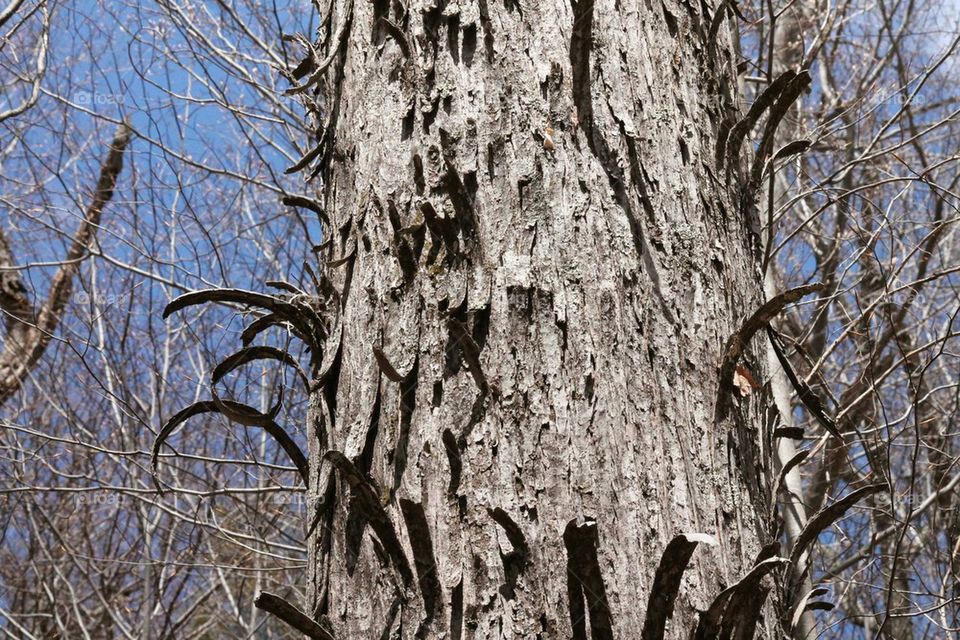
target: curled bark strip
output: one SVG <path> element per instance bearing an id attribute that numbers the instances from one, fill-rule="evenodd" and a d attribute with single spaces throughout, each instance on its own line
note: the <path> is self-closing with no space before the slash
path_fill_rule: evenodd
<path id="1" fill-rule="evenodd" d="M 293 174 L 305 169 L 314 160 L 320 155 L 326 145 L 325 135 L 321 137 L 320 142 L 303 155 L 299 160 L 289 167 L 284 170 L 284 174 Z"/>
<path id="2" fill-rule="evenodd" d="M 241 344 L 245 347 L 249 346 L 250 344 L 259 334 L 273 326 L 288 324 L 287 321 L 275 314 L 271 313 L 258 318 L 245 328 L 241 334 Z"/>
<path id="3" fill-rule="evenodd" d="M 323 222 L 329 224 L 329 218 L 321 205 L 306 197 L 294 195 L 288 195 L 281 198 L 281 203 L 287 206 L 309 209 L 318 215 Z"/>
<path id="4" fill-rule="evenodd" d="M 735 587 L 732 587 L 725 590 L 717 597 L 706 611 L 701 613 L 694 636 L 694 640 L 716 640 L 719 632 L 720 624 L 723 613 L 734 593 Z"/>
<path id="5" fill-rule="evenodd" d="M 772 497 L 771 512 L 776 502 L 780 489 L 781 489 L 788 474 L 795 468 L 806 460 L 810 453 L 809 449 L 798 451 L 783 467 L 779 475 Z"/>
<path id="6" fill-rule="evenodd" d="M 311 55 L 306 57 L 288 74 L 296 80 L 299 80 L 308 74 L 314 71 L 316 67 L 317 58 Z"/>
<path id="7" fill-rule="evenodd" d="M 222 399 L 217 393 L 215 388 L 211 386 L 211 397 L 219 412 L 232 421 L 242 425 L 265 428 L 278 414 L 282 406 L 282 389 L 276 404 L 265 414 L 247 405 L 238 402 Z"/>
<path id="8" fill-rule="evenodd" d="M 727 13 L 731 0 L 722 0 L 722 1 L 716 10 L 712 18 L 708 33 L 707 42 L 712 43 L 716 42 L 719 29 Z"/>
<path id="9" fill-rule="evenodd" d="M 356 254 L 356 243 L 353 241 L 345 255 L 341 258 L 326 262 L 327 268 L 334 268 L 345 265 L 352 261 Z"/>
<path id="10" fill-rule="evenodd" d="M 737 0 L 723 0 L 720 5 L 714 13 L 713 17 L 710 21 L 710 30 L 707 36 L 707 43 L 715 43 L 717 40 L 717 35 L 720 31 L 720 26 L 729 11 L 739 18 L 744 22 L 749 22 L 740 10 L 740 8 L 737 4 Z"/>
<path id="11" fill-rule="evenodd" d="M 374 356 L 381 371 L 389 380 L 396 382 L 404 381 L 405 375 L 398 372 L 393 366 L 381 348 L 374 346 L 372 348 Z"/>
<path id="12" fill-rule="evenodd" d="M 796 566 L 801 557 L 814 540 L 818 537 L 821 532 L 840 518 L 854 505 L 865 497 L 886 489 L 886 484 L 879 484 L 869 485 L 852 492 L 843 498 L 819 511 L 810 519 L 797 538 L 790 556 L 790 562 Z"/>
<path id="13" fill-rule="evenodd" d="M 177 427 L 191 417 L 204 413 L 220 413 L 225 415 L 221 408 L 225 405 L 233 409 L 233 414 L 254 415 L 261 416 L 256 425 L 251 425 L 241 422 L 245 426 L 260 426 L 279 443 L 296 467 L 303 481 L 307 485 L 309 476 L 308 465 L 306 458 L 298 446 L 286 432 L 283 428 L 265 415 L 245 405 L 231 401 L 218 400 L 220 401 L 200 401 L 189 406 L 172 416 L 161 428 L 157 436 L 153 447 L 151 459 L 154 474 L 156 476 L 159 452 L 167 439 Z"/>
<path id="14" fill-rule="evenodd" d="M 687 533 L 675 536 L 668 544 L 661 557 L 648 600 L 645 622 L 641 638 L 645 640 L 662 640 L 665 633 L 666 622 L 672 615 L 675 601 L 680 585 L 683 573 L 687 567 L 694 551 L 700 542 L 713 546 L 718 544 L 714 537 L 703 533 Z"/>
<path id="15" fill-rule="evenodd" d="M 733 161 L 739 154 L 743 140 L 756 124 L 759 119 L 766 110 L 774 105 L 777 99 L 790 82 L 797 76 L 796 72 L 787 70 L 772 82 L 755 100 L 745 117 L 738 122 L 731 130 L 726 142 L 726 151 L 718 147 L 717 157 L 722 164 L 725 157 Z"/>
<path id="16" fill-rule="evenodd" d="M 335 640 L 335 636 L 311 618 L 305 613 L 281 597 L 270 593 L 261 591 L 255 598 L 254 603 L 256 607 L 275 616 L 297 631 L 314 640 Z"/>
<path id="17" fill-rule="evenodd" d="M 721 636 L 721 621 L 731 601 L 740 591 L 751 591 L 754 585 L 758 585 L 761 578 L 774 569 L 787 563 L 788 559 L 777 556 L 773 556 L 758 562 L 751 571 L 738 582 L 720 593 L 705 613 L 701 613 L 700 619 L 694 636 L 694 640 L 718 640 Z M 734 616 L 743 612 L 730 611 Z M 758 604 L 762 606 L 762 601 Z"/>
<path id="18" fill-rule="evenodd" d="M 764 579 L 771 570 L 783 563 L 785 559 L 779 558 L 780 545 L 777 541 L 764 546 L 759 553 L 753 569 L 731 588 L 725 591 L 727 596 L 723 605 L 714 610 L 710 620 L 712 624 L 709 637 L 718 640 L 752 640 L 755 635 L 755 626 L 770 589 L 764 587 Z"/>
<path id="19" fill-rule="evenodd" d="M 451 597 L 450 628 L 449 640 L 461 640 L 462 636 L 464 611 L 463 598 L 463 579 L 461 577 L 452 591 Z"/>
<path id="20" fill-rule="evenodd" d="M 237 352 L 227 358 L 214 368 L 211 378 L 211 384 L 216 384 L 227 374 L 246 364 L 257 360 L 270 359 L 279 361 L 295 369 L 305 386 L 309 386 L 306 375 L 295 358 L 285 351 L 271 346 L 250 346 Z"/>
<path id="21" fill-rule="evenodd" d="M 164 320 L 176 312 L 191 306 L 208 303 L 231 304 L 238 304 L 266 309 L 294 325 L 299 331 L 298 337 L 311 339 L 306 343 L 314 347 L 312 335 L 323 335 L 324 331 L 323 321 L 309 308 L 297 305 L 273 296 L 245 290 L 221 288 L 191 292 L 175 298 L 165 308 L 163 314 Z"/>
<path id="22" fill-rule="evenodd" d="M 310 279 L 316 292 L 329 297 L 329 293 L 324 285 L 308 262 L 304 261 L 302 264 L 303 270 Z M 316 251 L 321 250 L 319 246 L 314 246 L 311 250 Z M 329 239 L 326 243 L 327 244 L 331 243 Z"/>
<path id="23" fill-rule="evenodd" d="M 802 427 L 780 427 L 774 430 L 773 437 L 776 438 L 783 438 L 795 440 L 802 440 L 804 436 L 804 431 Z"/>
<path id="24" fill-rule="evenodd" d="M 213 412 L 220 412 L 212 401 L 201 401 L 193 404 L 178 412 L 167 421 L 161 428 L 155 440 L 151 458 L 151 462 L 155 475 L 157 468 L 159 451 L 167 438 L 174 431 L 177 426 L 191 417 L 202 413 Z"/>
<path id="25" fill-rule="evenodd" d="M 273 280 L 269 280 L 264 282 L 266 286 L 291 293 L 297 295 L 305 295 L 305 292 L 294 285 L 285 281 Z"/>
<path id="26" fill-rule="evenodd" d="M 469 333 L 465 324 L 455 319 L 450 319 L 449 322 L 450 333 L 455 345 L 459 350 L 464 359 L 468 365 L 470 372 L 482 394 L 486 394 L 489 389 L 488 384 L 480 363 L 480 348 Z"/>
<path id="27" fill-rule="evenodd" d="M 764 578 L 759 576 L 748 589 L 742 590 L 738 595 L 736 601 L 732 602 L 731 609 L 728 614 L 736 612 L 736 617 L 731 620 L 730 637 L 734 640 L 754 640 L 756 636 L 756 628 L 761 616 L 764 604 L 773 587 L 764 585 Z M 771 581 L 767 579 L 767 585 Z"/>
<path id="28" fill-rule="evenodd" d="M 789 82 L 771 108 L 751 171 L 751 182 L 754 189 L 760 180 L 763 167 L 772 150 L 777 128 L 787 112 L 797 99 L 802 91 L 810 84 L 811 78 L 808 72 L 804 70 L 797 74 Z"/>
<path id="29" fill-rule="evenodd" d="M 303 93 L 320 80 L 326 70 L 336 57 L 345 43 L 347 34 L 352 21 L 354 0 L 347 0 L 347 5 L 345 9 L 345 17 L 333 39 L 334 42 L 329 54 L 324 60 L 318 63 L 308 79 L 303 84 L 292 87 L 285 91 L 285 95 L 295 95 Z"/>
<path id="30" fill-rule="evenodd" d="M 434 553 L 431 535 L 423 505 L 409 500 L 401 499 L 399 502 L 408 533 L 408 537 L 413 554 L 420 589 L 424 604 L 425 619 L 422 623 L 422 628 L 428 628 L 435 615 L 442 607 L 442 590 L 438 576 L 437 567 L 437 561 Z"/>
<path id="31" fill-rule="evenodd" d="M 504 570 L 505 581 L 500 590 L 501 595 L 508 600 L 514 599 L 516 595 L 516 585 L 527 564 L 529 556 L 529 548 L 521 529 L 502 508 L 497 507 L 496 509 L 488 509 L 488 514 L 503 528 L 512 547 L 511 551 L 505 554 L 501 550 L 500 555 Z"/>
<path id="32" fill-rule="evenodd" d="M 303 263 L 304 270 L 309 276 L 314 284 L 317 292 L 326 300 L 330 302 L 332 307 L 334 303 L 338 308 L 342 306 L 342 296 L 326 273 L 321 273 L 319 278 L 308 262 Z M 327 241 L 328 244 L 333 241 Z"/>
<path id="33" fill-rule="evenodd" d="M 843 437 L 835 422 L 825 411 L 820 399 L 805 382 L 799 379 L 784 352 L 783 347 L 776 333 L 772 328 L 768 327 L 767 333 L 775 354 L 790 382 L 804 406 L 827 431 L 842 442 Z"/>
<path id="34" fill-rule="evenodd" d="M 514 550 L 525 560 L 529 555 L 529 548 L 524 535 L 519 526 L 513 520 L 506 511 L 499 507 L 492 509 L 488 508 L 488 513 L 494 521 L 503 528 Z"/>
<path id="35" fill-rule="evenodd" d="M 794 610 L 791 621 L 791 628 L 794 629 L 798 626 L 803 615 L 808 610 L 807 606 L 808 602 L 813 598 L 828 594 L 828 589 L 821 587 L 817 587 L 812 589 L 804 596 L 800 600 Z"/>
<path id="36" fill-rule="evenodd" d="M 776 161 L 780 160 L 804 153 L 813 144 L 808 140 L 796 140 L 782 147 L 771 156 L 769 152 L 769 148 L 763 147 L 757 147 L 760 151 L 757 160 L 753 166 L 752 181 L 757 182 L 772 169 Z M 766 156 L 770 156 L 768 160 Z"/>
<path id="37" fill-rule="evenodd" d="M 417 271 L 418 265 L 418 261 L 414 254 L 414 250 L 403 236 L 399 230 L 396 230 L 392 242 L 393 249 L 404 277 L 405 282 L 412 281 Z"/>
<path id="38" fill-rule="evenodd" d="M 727 5 L 740 21 L 745 22 L 752 22 L 747 19 L 740 8 L 738 4 L 738 0 L 727 0 Z"/>
<path id="39" fill-rule="evenodd" d="M 462 461 L 459 447 L 456 437 L 450 429 L 444 429 L 442 436 L 442 440 L 446 451 L 451 475 L 447 491 L 449 496 L 454 497 L 459 487 L 462 471 Z"/>
<path id="40" fill-rule="evenodd" d="M 742 326 L 737 332 L 730 336 L 726 343 L 720 369 L 720 381 L 721 389 L 729 391 L 732 386 L 732 380 L 737 361 L 754 335 L 761 327 L 765 326 L 789 304 L 796 302 L 808 294 L 821 290 L 823 287 L 822 283 L 807 284 L 784 292 L 772 298 L 762 305 Z"/>
<path id="41" fill-rule="evenodd" d="M 413 581 L 413 574 L 408 561 L 404 553 L 392 521 L 380 501 L 379 494 L 369 479 L 341 452 L 332 450 L 324 454 L 324 459 L 328 460 L 353 490 L 359 506 L 365 510 L 370 525 L 401 575 L 406 586 Z"/>
<path id="42" fill-rule="evenodd" d="M 568 599 L 574 640 L 586 640 L 586 620 L 589 615 L 591 640 L 613 640 L 612 620 L 597 553 L 598 539 L 597 525 L 594 520 L 588 519 L 582 524 L 578 525 L 576 520 L 572 520 L 567 524 L 563 536 L 568 558 L 567 575 Z"/>
<path id="43" fill-rule="evenodd" d="M 236 289 L 211 289 L 207 290 L 197 291 L 184 294 L 172 300 L 165 308 L 163 312 L 164 320 L 176 312 L 191 306 L 213 302 L 225 304 L 240 304 L 252 307 L 261 307 L 283 315 L 298 311 L 295 306 L 272 296 L 256 292 Z"/>
<path id="44" fill-rule="evenodd" d="M 450 256 L 456 256 L 459 252 L 458 232 L 455 223 L 451 220 L 440 215 L 428 200 L 425 200 L 419 204 L 419 208 L 424 217 L 424 221 L 433 236 L 440 239 Z"/>
<path id="45" fill-rule="evenodd" d="M 772 159 L 777 160 L 803 153 L 811 146 L 812 141 L 803 139 L 805 140 L 797 140 L 789 143 L 777 151 Z"/>
<path id="46" fill-rule="evenodd" d="M 716 144 L 714 154 L 714 164 L 718 169 L 722 169 L 724 165 L 724 155 L 728 138 L 732 128 L 731 124 L 732 118 L 728 117 L 721 121 L 718 128 Z M 711 172 L 711 177 L 713 177 Z"/>
<path id="47" fill-rule="evenodd" d="M 315 345 L 317 341 L 316 336 L 309 336 L 303 333 L 302 329 L 276 314 L 269 313 L 258 318 L 245 328 L 241 334 L 241 343 L 244 348 L 249 347 L 259 334 L 274 326 L 281 327 L 306 345 L 313 355 L 312 358 L 319 359 L 323 351 Z M 326 336 L 325 329 L 318 335 Z"/>
<path id="48" fill-rule="evenodd" d="M 320 59 L 317 51 L 313 44 L 306 36 L 298 32 L 291 34 L 281 34 L 281 40 L 285 42 L 295 43 L 302 47 L 307 54 L 306 56 L 291 73 L 281 69 L 280 71 L 286 75 L 291 76 L 295 79 L 298 80 L 312 72 L 315 68 Z"/>
<path id="49" fill-rule="evenodd" d="M 326 384 L 340 357 L 343 339 L 343 331 L 342 320 L 339 319 L 334 326 L 332 334 L 326 343 L 325 348 L 317 377 L 312 386 L 311 391 L 321 387 Z"/>
<path id="50" fill-rule="evenodd" d="M 384 17 L 381 17 L 381 22 L 383 23 L 386 30 L 397 43 L 406 58 L 411 58 L 411 48 L 408 40 L 402 29 L 397 25 Z"/>

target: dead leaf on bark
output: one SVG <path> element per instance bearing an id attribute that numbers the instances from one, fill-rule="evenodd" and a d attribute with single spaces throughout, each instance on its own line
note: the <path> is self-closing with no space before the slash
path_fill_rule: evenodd
<path id="1" fill-rule="evenodd" d="M 733 385 L 739 390 L 741 397 L 746 397 L 751 395 L 753 391 L 760 390 L 760 386 L 750 372 L 742 365 L 738 365 L 735 370 L 733 376 Z"/>
<path id="2" fill-rule="evenodd" d="M 544 130 L 544 140 L 543 145 L 545 150 L 551 151 L 555 150 L 556 146 L 554 141 L 553 136 L 555 132 L 553 128 L 548 126 Z"/>

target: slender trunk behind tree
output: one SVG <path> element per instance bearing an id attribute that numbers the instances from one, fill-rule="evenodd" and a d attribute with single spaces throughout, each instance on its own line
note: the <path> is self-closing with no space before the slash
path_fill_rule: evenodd
<path id="1" fill-rule="evenodd" d="M 743 206 L 738 161 L 717 165 L 717 137 L 735 121 L 734 44 L 725 21 L 712 36 L 706 6 L 673 2 L 473 2 L 334 2 L 320 58 L 336 53 L 326 75 L 317 167 L 324 180 L 328 273 L 340 294 L 331 296 L 322 388 L 311 397 L 311 496 L 322 514 L 312 535 L 307 609 L 345 638 L 416 637 L 483 638 L 636 638 L 641 636 L 658 565 L 669 542 L 680 533 L 707 532 L 720 544 L 697 548 L 684 574 L 666 638 L 689 638 L 701 612 L 765 556 L 776 554 L 769 510 L 771 445 L 764 417 L 769 398 L 721 393 L 718 369 L 726 341 L 763 300 L 752 206 Z M 757 579 L 735 597 L 723 620 L 752 638 L 752 616 L 763 614 L 760 636 L 772 637 L 778 626 L 772 606 L 760 610 L 770 584 Z M 750 349 L 744 362 L 759 380 L 766 363 Z"/>
<path id="2" fill-rule="evenodd" d="M 62 319 L 75 285 L 74 280 L 89 249 L 104 209 L 111 199 L 120 173 L 123 167 L 123 155 L 132 135 L 127 123 L 122 123 L 110 145 L 108 154 L 100 169 L 100 175 L 91 201 L 67 251 L 62 264 L 52 279 L 46 301 L 34 304 L 17 268 L 13 248 L 0 228 L 0 311 L 4 316 L 6 329 L 0 354 L 0 406 L 21 389 L 25 381 L 44 353 Z"/>

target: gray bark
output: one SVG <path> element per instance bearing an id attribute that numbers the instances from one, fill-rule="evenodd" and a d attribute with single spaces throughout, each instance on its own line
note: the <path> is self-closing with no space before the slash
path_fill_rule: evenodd
<path id="1" fill-rule="evenodd" d="M 320 279 L 331 282 L 320 388 L 310 399 L 310 494 L 318 515 L 310 540 L 307 610 L 338 638 L 638 638 L 652 609 L 652 588 L 666 545 L 680 533 L 707 532 L 719 542 L 693 551 L 663 637 L 687 639 L 721 591 L 741 581 L 760 559 L 777 554 L 771 513 L 771 451 L 765 391 L 742 397 L 717 377 L 726 342 L 763 301 L 756 219 L 736 157 L 720 167 L 714 149 L 737 118 L 733 32 L 723 20 L 711 35 L 712 7 L 674 2 L 463 2 L 335 2 L 316 55 L 295 76 L 323 75 L 318 151 L 299 163 L 320 173 L 329 265 Z M 737 637 L 752 638 L 755 615 L 759 637 L 781 637 L 773 606 L 763 606 L 773 582 L 761 567 L 738 585 L 720 623 Z M 763 345 L 749 347 L 740 362 L 760 381 L 766 368 Z"/>

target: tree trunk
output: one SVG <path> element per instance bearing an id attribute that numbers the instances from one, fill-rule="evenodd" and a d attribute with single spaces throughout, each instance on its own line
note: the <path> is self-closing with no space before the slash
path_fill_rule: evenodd
<path id="1" fill-rule="evenodd" d="M 67 252 L 62 264 L 52 279 L 46 302 L 35 306 L 17 268 L 13 251 L 4 232 L 0 228 L 0 311 L 5 317 L 6 331 L 0 353 L 0 406 L 21 389 L 24 382 L 42 356 L 60 323 L 74 287 L 74 280 L 82 261 L 88 253 L 104 208 L 111 199 L 120 173 L 123 167 L 123 155 L 133 133 L 124 121 L 118 129 L 103 163 L 91 202 Z"/>
<path id="2" fill-rule="evenodd" d="M 778 554 L 769 506 L 772 488 L 766 393 L 743 396 L 720 384 L 719 369 L 727 341 L 763 301 L 754 207 L 743 204 L 739 160 L 717 163 L 717 142 L 736 120 L 735 32 L 704 3 L 559 1 L 529 2 L 336 1 L 322 29 L 320 56 L 333 64 L 309 62 L 296 76 L 325 73 L 322 141 L 311 160 L 323 179 L 327 277 L 334 285 L 320 388 L 310 398 L 310 494 L 318 514 L 311 537 L 307 610 L 341 638 L 641 638 L 689 638 L 700 620 L 702 637 L 775 637 L 780 621 L 764 600 L 772 582 L 759 571 L 733 594 L 716 630 L 700 614 L 765 557 Z M 676 535 L 709 533 L 719 544 L 700 546 L 682 571 L 693 545 L 660 559 Z M 740 360 L 760 381 L 766 368 L 762 344 Z M 682 570 L 675 605 L 666 586 Z M 674 606 L 663 637 L 656 628 Z"/>

